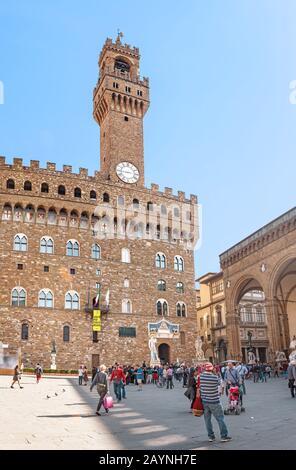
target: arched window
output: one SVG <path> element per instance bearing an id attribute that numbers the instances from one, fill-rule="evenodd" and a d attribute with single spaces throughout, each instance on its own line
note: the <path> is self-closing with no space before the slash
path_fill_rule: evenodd
<path id="1" fill-rule="evenodd" d="M 81 198 L 81 189 L 78 187 L 77 186 L 74 190 L 74 197 L 79 198 Z"/>
<path id="2" fill-rule="evenodd" d="M 87 212 L 82 212 L 80 219 L 80 227 L 83 228 L 88 228 L 89 224 L 89 216 Z"/>
<path id="3" fill-rule="evenodd" d="M 163 316 L 167 316 L 168 314 L 168 304 L 166 300 L 164 299 L 159 299 L 156 304 L 156 306 L 157 314 Z"/>
<path id="4" fill-rule="evenodd" d="M 52 292 L 48 289 L 43 289 L 39 292 L 38 303 L 38 307 L 47 308 L 53 308 L 53 296 Z"/>
<path id="5" fill-rule="evenodd" d="M 166 291 L 166 281 L 162 280 L 159 280 L 157 284 L 157 287 L 159 291 Z"/>
<path id="6" fill-rule="evenodd" d="M 3 209 L 2 216 L 2 220 L 7 220 L 5 221 L 12 220 L 12 208 L 10 204 L 5 204 Z"/>
<path id="7" fill-rule="evenodd" d="M 8 179 L 6 185 L 7 189 L 15 189 L 15 183 L 13 179 Z"/>
<path id="8" fill-rule="evenodd" d="M 49 191 L 49 187 L 47 183 L 42 183 L 41 188 L 41 192 L 46 193 L 50 192 Z"/>
<path id="9" fill-rule="evenodd" d="M 34 222 L 35 215 L 35 211 L 33 206 L 32 205 L 28 205 L 25 209 L 25 222 Z"/>
<path id="10" fill-rule="evenodd" d="M 180 337 L 181 345 L 185 345 L 186 343 L 186 339 L 185 332 L 183 331 L 180 332 Z"/>
<path id="11" fill-rule="evenodd" d="M 93 244 L 92 246 L 91 255 L 92 259 L 96 259 L 97 260 L 101 258 L 101 249 L 99 245 L 97 244 Z"/>
<path id="12" fill-rule="evenodd" d="M 28 323 L 22 323 L 21 328 L 21 340 L 28 340 L 29 336 L 29 327 Z"/>
<path id="13" fill-rule="evenodd" d="M 180 213 L 179 208 L 178 207 L 174 207 L 174 212 L 173 210 L 174 216 L 175 217 L 179 217 Z"/>
<path id="14" fill-rule="evenodd" d="M 73 291 L 68 291 L 65 296 L 65 309 L 78 310 L 79 310 L 79 296 L 77 292 Z"/>
<path id="15" fill-rule="evenodd" d="M 153 211 L 153 204 L 150 200 L 147 204 L 147 210 L 149 211 Z"/>
<path id="16" fill-rule="evenodd" d="M 108 203 L 110 202 L 110 198 L 109 194 L 105 192 L 103 195 L 103 202 L 107 202 Z"/>
<path id="17" fill-rule="evenodd" d="M 79 255 L 80 250 L 79 243 L 75 240 L 69 240 L 66 245 L 66 254 L 67 256 L 71 256 L 78 257 Z"/>
<path id="18" fill-rule="evenodd" d="M 128 248 L 122 248 L 121 253 L 121 261 L 125 263 L 129 263 L 131 262 L 130 251 Z"/>
<path id="19" fill-rule="evenodd" d="M 24 186 L 24 190 L 29 191 L 33 190 L 32 189 L 32 183 L 29 181 L 25 181 Z"/>
<path id="20" fill-rule="evenodd" d="M 135 198 L 134 200 L 133 198 L 133 208 L 134 210 L 138 210 L 139 208 L 139 200 Z"/>
<path id="21" fill-rule="evenodd" d="M 124 288 L 129 288 L 130 284 L 129 280 L 130 279 L 126 278 L 124 280 L 123 286 L 124 284 Z"/>
<path id="22" fill-rule="evenodd" d="M 161 213 L 162 215 L 166 215 L 167 213 L 167 209 L 165 205 L 163 203 L 161 206 Z"/>
<path id="23" fill-rule="evenodd" d="M 132 304 L 130 300 L 128 299 L 124 299 L 122 302 L 122 312 L 125 313 L 132 313 Z"/>
<path id="24" fill-rule="evenodd" d="M 54 246 L 53 239 L 50 237 L 44 236 L 46 237 L 42 237 L 40 241 L 40 253 L 53 254 L 54 250 Z"/>
<path id="25" fill-rule="evenodd" d="M 22 221 L 23 219 L 23 209 L 21 205 L 17 204 L 16 204 L 14 208 L 14 220 L 17 221 Z"/>
<path id="26" fill-rule="evenodd" d="M 222 324 L 222 309 L 221 305 L 217 305 L 215 308 L 216 316 L 216 325 L 218 325 Z"/>
<path id="27" fill-rule="evenodd" d="M 14 306 L 25 306 L 26 304 L 26 292 L 24 288 L 20 287 L 16 287 L 12 290 L 11 299 L 11 305 Z"/>
<path id="28" fill-rule="evenodd" d="M 63 328 L 63 341 L 65 342 L 69 342 L 70 340 L 70 327 L 67 325 L 66 324 Z"/>
<path id="29" fill-rule="evenodd" d="M 14 245 L 13 249 L 16 251 L 27 251 L 28 247 L 28 240 L 26 236 L 26 235 L 19 233 L 21 234 L 17 234 L 14 238 Z"/>
<path id="30" fill-rule="evenodd" d="M 58 188 L 58 194 L 61 195 L 66 195 L 66 190 L 64 185 L 59 185 Z"/>
<path id="31" fill-rule="evenodd" d="M 181 282 L 177 282 L 176 287 L 177 294 L 178 293 L 183 294 L 184 292 L 184 284 Z"/>
<path id="32" fill-rule="evenodd" d="M 124 196 L 118 196 L 117 201 L 118 199 L 118 205 L 122 205 L 120 206 L 124 205 L 125 199 L 124 201 Z"/>
<path id="33" fill-rule="evenodd" d="M 155 259 L 155 264 L 156 268 L 162 269 L 166 268 L 166 256 L 162 253 L 160 252 L 156 254 Z"/>
<path id="34" fill-rule="evenodd" d="M 48 224 L 55 225 L 57 221 L 57 214 L 55 208 L 50 208 L 48 211 Z"/>
<path id="35" fill-rule="evenodd" d="M 96 200 L 95 199 L 97 198 L 96 191 L 92 190 L 90 192 L 90 199 Z"/>
<path id="36" fill-rule="evenodd" d="M 184 302 L 178 302 L 176 306 L 176 313 L 178 317 L 186 317 L 186 306 Z"/>
<path id="37" fill-rule="evenodd" d="M 174 259 L 174 268 L 176 271 L 180 271 L 180 272 L 184 271 L 184 261 L 182 257 L 180 256 L 175 256 Z"/>

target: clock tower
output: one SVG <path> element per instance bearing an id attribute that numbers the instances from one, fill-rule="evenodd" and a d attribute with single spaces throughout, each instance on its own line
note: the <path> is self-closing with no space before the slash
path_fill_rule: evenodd
<path id="1" fill-rule="evenodd" d="M 94 91 L 93 104 L 93 115 L 100 128 L 100 145 L 101 173 L 108 179 L 114 182 L 121 182 L 132 185 L 143 186 L 144 180 L 143 118 L 149 106 L 149 78 L 140 79 L 139 72 L 139 64 L 140 58 L 139 49 L 120 42 L 123 33 L 119 33 L 115 43 L 109 37 L 105 43 L 99 58 L 99 81 Z"/>

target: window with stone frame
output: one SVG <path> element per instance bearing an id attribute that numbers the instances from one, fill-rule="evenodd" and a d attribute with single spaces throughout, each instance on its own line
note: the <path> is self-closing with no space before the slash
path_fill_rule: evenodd
<path id="1" fill-rule="evenodd" d="M 70 340 L 70 326 L 66 325 L 63 328 L 63 342 L 69 342 Z"/>
<path id="2" fill-rule="evenodd" d="M 161 279 L 161 280 L 158 281 L 157 286 L 158 290 L 161 291 L 166 291 L 166 281 Z"/>
<path id="3" fill-rule="evenodd" d="M 156 310 L 158 315 L 163 316 L 168 316 L 168 302 L 164 299 L 158 299 L 156 303 Z"/>
<path id="4" fill-rule="evenodd" d="M 134 327 L 119 327 L 119 337 L 136 337 L 136 328 Z"/>
<path id="5" fill-rule="evenodd" d="M 11 297 L 11 305 L 14 306 L 20 307 L 22 306 L 26 306 L 26 291 L 24 288 L 20 287 L 16 287 L 12 290 Z"/>
<path id="6" fill-rule="evenodd" d="M 65 309 L 75 310 L 79 310 L 79 295 L 77 292 L 73 291 L 70 291 L 66 293 L 65 298 Z"/>
<path id="7" fill-rule="evenodd" d="M 77 240 L 69 240 L 66 245 L 66 255 L 69 256 L 78 257 L 80 253 L 80 249 L 79 244 Z"/>
<path id="8" fill-rule="evenodd" d="M 122 248 L 121 253 L 121 261 L 125 263 L 130 263 L 131 261 L 130 250 L 127 248 Z"/>
<path id="9" fill-rule="evenodd" d="M 38 301 L 38 307 L 45 308 L 53 308 L 53 294 L 51 290 L 47 289 L 43 289 L 39 292 Z"/>
<path id="10" fill-rule="evenodd" d="M 179 317 L 186 317 L 186 304 L 183 302 L 178 302 L 176 305 L 176 315 Z"/>
<path id="11" fill-rule="evenodd" d="M 174 257 L 174 268 L 176 271 L 183 272 L 184 270 L 184 259 L 180 256 L 178 255 Z"/>
<path id="12" fill-rule="evenodd" d="M 166 256 L 162 253 L 160 252 L 156 254 L 155 259 L 155 264 L 156 268 L 161 269 L 165 269 L 166 267 Z"/>
<path id="13" fill-rule="evenodd" d="M 53 254 L 54 250 L 54 243 L 52 238 L 47 236 L 45 236 L 41 238 L 40 243 L 40 253 L 49 254 Z"/>
<path id="14" fill-rule="evenodd" d="M 16 251 L 27 251 L 28 247 L 28 241 L 27 236 L 21 233 L 17 234 L 16 234 L 14 238 L 14 242 L 13 249 Z"/>
<path id="15" fill-rule="evenodd" d="M 9 189 L 15 189 L 15 183 L 13 179 L 8 179 L 6 183 L 6 188 Z"/>
<path id="16" fill-rule="evenodd" d="M 21 340 L 25 341 L 29 339 L 29 327 L 28 323 L 22 323 L 21 328 Z"/>
<path id="17" fill-rule="evenodd" d="M 178 293 L 183 294 L 184 292 L 184 286 L 183 282 L 177 282 L 176 287 L 177 294 Z"/>
<path id="18" fill-rule="evenodd" d="M 122 302 L 122 313 L 132 313 L 132 302 L 128 299 L 124 299 Z"/>
<path id="19" fill-rule="evenodd" d="M 101 249 L 99 245 L 97 244 L 93 244 L 92 246 L 91 255 L 92 259 L 99 260 L 101 257 Z"/>
<path id="20" fill-rule="evenodd" d="M 215 308 L 216 318 L 216 326 L 221 325 L 222 323 L 222 309 L 221 305 L 217 305 Z"/>

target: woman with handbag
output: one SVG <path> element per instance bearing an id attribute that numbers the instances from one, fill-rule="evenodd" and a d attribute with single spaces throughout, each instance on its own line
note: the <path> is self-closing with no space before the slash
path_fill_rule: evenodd
<path id="1" fill-rule="evenodd" d="M 196 377 L 196 389 L 195 398 L 191 406 L 193 415 L 199 417 L 203 415 L 203 407 L 200 390 L 200 376 L 199 373 Z"/>
<path id="2" fill-rule="evenodd" d="M 90 389 L 91 392 L 94 386 L 96 386 L 100 398 L 98 404 L 96 412 L 97 416 L 101 416 L 100 411 L 102 404 L 104 407 L 107 414 L 109 410 L 104 402 L 106 396 L 109 391 L 108 388 L 108 377 L 106 372 L 106 368 L 107 369 L 105 365 L 101 365 L 100 367 L 100 371 L 96 373 L 96 374 L 92 382 Z"/>

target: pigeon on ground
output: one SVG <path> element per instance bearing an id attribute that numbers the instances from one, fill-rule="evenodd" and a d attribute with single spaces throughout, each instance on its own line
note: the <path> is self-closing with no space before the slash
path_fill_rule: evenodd
<path id="1" fill-rule="evenodd" d="M 58 395 L 55 391 L 55 396 L 59 396 Z"/>
<path id="2" fill-rule="evenodd" d="M 51 397 L 48 395 L 45 397 L 48 399 Z"/>

